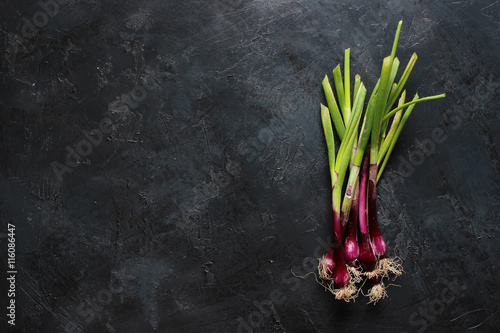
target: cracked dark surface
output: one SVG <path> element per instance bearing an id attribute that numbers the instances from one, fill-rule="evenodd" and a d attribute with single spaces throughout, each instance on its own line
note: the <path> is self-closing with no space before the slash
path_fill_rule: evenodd
<path id="1" fill-rule="evenodd" d="M 426 332 L 497 331 L 500 324 L 498 268 L 500 205 L 500 176 L 499 57 L 500 4 L 493 1 L 390 1 L 386 3 L 357 0 L 340 2 L 318 1 L 120 1 L 62 0 L 57 12 L 32 34 L 23 34 L 24 25 L 43 9 L 36 1 L 0 1 L 1 66 L 0 85 L 0 182 L 1 308 L 6 309 L 7 223 L 16 224 L 17 295 L 16 327 L 9 326 L 4 312 L 0 317 L 8 332 L 239 332 L 342 332 Z M 396 247 L 407 272 L 388 289 L 389 297 L 374 306 L 362 298 L 354 303 L 339 302 L 315 283 L 312 274 L 301 280 L 292 276 L 314 271 L 314 258 L 325 254 L 331 232 L 329 177 L 318 104 L 325 103 L 320 82 L 342 60 L 344 48 L 351 47 L 351 72 L 360 74 L 370 92 L 374 85 L 384 56 L 388 54 L 398 20 L 404 19 L 398 56 L 404 66 L 414 51 L 420 57 L 408 84 L 408 91 L 422 96 L 446 92 L 448 98 L 417 105 L 392 156 L 378 190 L 380 225 L 390 250 Z M 66 159 L 72 149 L 92 150 L 80 160 Z M 432 151 L 418 155 L 420 143 L 433 142 Z M 82 145 L 90 131 L 96 143 L 89 148 Z M 54 162 L 73 167 L 54 173 Z M 412 171 L 404 168 L 413 160 Z"/>

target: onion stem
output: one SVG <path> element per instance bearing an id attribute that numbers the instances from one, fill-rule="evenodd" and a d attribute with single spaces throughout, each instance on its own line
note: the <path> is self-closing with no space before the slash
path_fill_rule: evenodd
<path id="1" fill-rule="evenodd" d="M 447 95 L 443 93 L 444 94 L 435 95 L 422 98 L 415 99 L 396 108 L 391 111 L 385 116 L 383 117 L 382 122 L 385 122 L 397 112 L 402 109 L 407 107 L 413 104 L 420 102 L 432 100 L 443 98 Z"/>
<path id="2" fill-rule="evenodd" d="M 369 292 L 370 303 L 375 303 L 387 295 L 382 280 L 391 274 L 398 276 L 403 272 L 398 256 L 394 259 L 386 258 L 387 246 L 378 226 L 376 201 L 377 195 L 377 184 L 386 166 L 404 126 L 417 103 L 445 97 L 443 94 L 419 98 L 417 93 L 410 102 L 405 102 L 407 93 L 404 87 L 416 63 L 417 55 L 413 54 L 396 84 L 400 62 L 396 55 L 397 46 L 402 24 L 401 20 L 397 27 L 390 56 L 383 58 L 380 76 L 371 94 L 364 111 L 367 90 L 358 74 L 354 76 L 354 87 L 351 91 L 350 56 L 350 49 L 346 49 L 344 55 L 344 78 L 338 64 L 333 71 L 334 92 L 326 74 L 322 82 L 327 107 L 321 103 L 321 120 L 328 152 L 328 160 L 332 191 L 332 218 L 334 238 L 329 251 L 321 260 L 318 266 L 319 276 L 325 285 L 338 299 L 351 300 L 357 296 L 355 284 L 362 281 L 362 275 L 374 285 Z M 336 150 L 334 131 L 338 135 L 339 142 Z M 397 100 L 397 106 L 393 108 Z"/>

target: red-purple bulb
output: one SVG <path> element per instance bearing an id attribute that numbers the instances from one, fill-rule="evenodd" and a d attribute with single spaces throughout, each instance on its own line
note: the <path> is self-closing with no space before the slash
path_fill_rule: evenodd
<path id="1" fill-rule="evenodd" d="M 370 283 L 373 283 L 371 284 L 375 285 L 379 284 L 381 280 L 380 281 L 380 276 L 378 275 L 375 276 L 369 279 Z"/>
<path id="2" fill-rule="evenodd" d="M 358 234 L 359 202 L 359 180 L 355 186 L 354 195 L 349 216 L 347 228 L 347 232 L 344 243 L 344 252 L 346 261 L 349 265 L 354 266 L 355 262 L 359 256 Z"/>
<path id="3" fill-rule="evenodd" d="M 360 243 L 360 253 L 359 258 L 361 263 L 363 267 L 366 271 L 373 271 L 376 267 L 377 259 L 373 250 L 369 235 L 361 232 Z"/>
<path id="4" fill-rule="evenodd" d="M 375 227 L 370 229 L 370 234 L 373 250 L 378 259 L 383 259 L 386 255 L 387 249 L 386 244 L 382 236 L 380 231 L 376 225 L 375 226 Z"/>
<path id="5" fill-rule="evenodd" d="M 341 288 L 346 286 L 349 282 L 350 278 L 345 261 L 343 247 L 339 245 L 335 249 L 335 261 L 336 263 L 334 273 L 334 280 L 335 288 Z"/>
<path id="6" fill-rule="evenodd" d="M 321 259 L 320 264 L 320 278 L 324 279 L 331 279 L 335 268 L 334 249 L 334 245 L 332 244 L 329 250 L 325 256 Z"/>
<path id="7" fill-rule="evenodd" d="M 345 259 L 348 264 L 352 266 L 358 258 L 359 256 L 359 248 L 358 241 L 356 235 L 347 235 L 347 236 L 344 243 L 344 251 Z"/>

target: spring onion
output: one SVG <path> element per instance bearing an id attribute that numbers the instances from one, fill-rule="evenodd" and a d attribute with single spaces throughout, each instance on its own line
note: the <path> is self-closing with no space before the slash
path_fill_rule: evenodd
<path id="1" fill-rule="evenodd" d="M 405 85 L 416 63 L 417 55 L 413 54 L 398 81 L 396 79 L 400 63 L 396 55 L 396 51 L 402 24 L 400 20 L 396 31 L 391 54 L 383 59 L 380 76 L 365 107 L 366 89 L 359 75 L 355 75 L 354 86 L 351 96 L 350 49 L 345 50 L 343 77 L 339 64 L 333 71 L 334 91 L 326 74 L 322 83 L 327 106 L 321 104 L 321 117 L 327 148 L 332 191 L 333 241 L 327 254 L 319 260 L 318 273 L 323 285 L 339 299 L 349 301 L 354 299 L 359 295 L 358 284 L 368 279 L 372 285 L 368 293 L 369 303 L 375 303 L 388 294 L 382 280 L 392 275 L 399 276 L 402 272 L 401 258 L 387 258 L 387 247 L 378 224 L 376 200 L 377 196 L 376 187 L 402 130 L 416 103 L 445 97 L 444 94 L 420 98 L 417 93 L 411 101 L 405 103 L 406 95 Z"/>

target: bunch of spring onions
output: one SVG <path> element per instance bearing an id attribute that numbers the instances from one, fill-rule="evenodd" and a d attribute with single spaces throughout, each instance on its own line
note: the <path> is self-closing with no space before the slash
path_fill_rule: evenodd
<path id="1" fill-rule="evenodd" d="M 359 75 L 354 77 L 354 87 L 351 86 L 350 67 L 350 49 L 345 50 L 344 69 L 344 77 L 338 65 L 333 71 L 334 92 L 327 75 L 322 82 L 327 105 L 321 105 L 321 117 L 327 146 L 331 178 L 334 238 L 329 251 L 319 262 L 318 273 L 323 285 L 334 294 L 337 299 L 352 300 L 358 296 L 360 289 L 358 285 L 367 281 L 372 285 L 368 292 L 369 302 L 375 303 L 387 295 L 383 280 L 391 275 L 398 276 L 403 272 L 400 258 L 386 258 L 387 248 L 377 222 L 376 199 L 376 187 L 403 127 L 417 102 L 443 98 L 444 94 L 421 98 L 416 94 L 412 100 L 407 102 L 404 86 L 417 60 L 417 55 L 413 54 L 402 74 L 397 79 L 400 62 L 395 55 L 402 23 L 400 20 L 397 28 L 391 54 L 383 60 L 380 77 L 365 106 L 367 91 Z"/>

